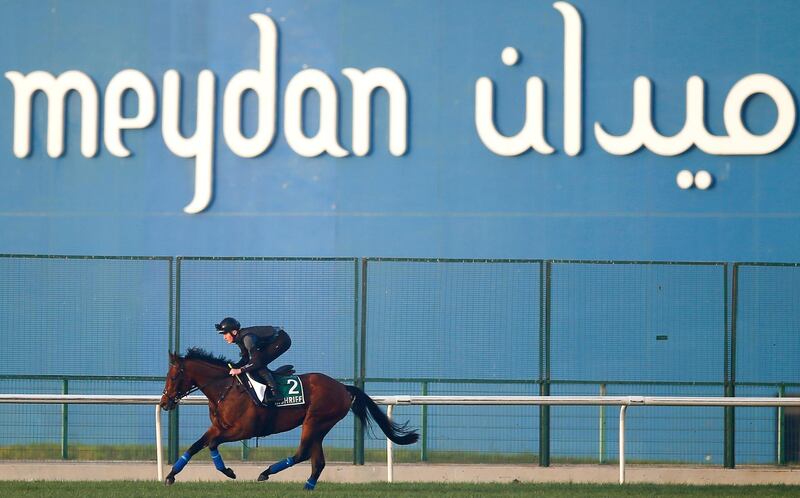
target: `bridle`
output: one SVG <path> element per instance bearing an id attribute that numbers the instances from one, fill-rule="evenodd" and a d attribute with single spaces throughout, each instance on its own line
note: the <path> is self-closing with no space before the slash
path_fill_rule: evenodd
<path id="1" fill-rule="evenodd" d="M 168 396 L 166 384 L 162 394 L 162 395 L 166 397 L 170 403 L 177 405 L 180 401 L 182 399 L 192 393 L 195 392 L 215 383 L 230 377 L 231 376 L 225 375 L 225 376 L 214 379 L 202 385 L 197 385 L 185 391 L 180 391 L 176 389 L 176 392 L 174 396 Z M 176 375 L 172 377 L 168 377 L 174 385 L 184 375 L 184 364 L 182 360 L 178 362 L 180 368 Z"/>

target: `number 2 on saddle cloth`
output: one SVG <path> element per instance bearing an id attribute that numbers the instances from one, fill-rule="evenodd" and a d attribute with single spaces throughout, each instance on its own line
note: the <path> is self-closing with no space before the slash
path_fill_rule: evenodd
<path id="1" fill-rule="evenodd" d="M 274 406 L 278 407 L 299 405 L 305 403 L 303 388 L 302 384 L 298 376 L 294 375 L 295 371 L 292 365 L 284 365 L 273 371 L 273 374 L 278 388 L 278 392 L 273 394 L 277 397 L 283 398 L 273 403 L 265 403 L 264 400 L 269 388 L 259 376 L 248 373 L 244 376 L 238 376 L 240 380 L 244 377 L 246 388 L 251 397 L 256 404 L 262 406 Z"/>

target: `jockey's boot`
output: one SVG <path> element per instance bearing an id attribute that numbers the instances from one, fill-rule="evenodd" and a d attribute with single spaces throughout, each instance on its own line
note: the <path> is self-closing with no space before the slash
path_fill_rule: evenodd
<path id="1" fill-rule="evenodd" d="M 264 403 L 268 404 L 283 400 L 283 397 L 279 394 L 278 386 L 271 371 L 267 368 L 262 370 L 262 376 L 266 381 L 269 388 L 271 392 L 271 396 L 265 396 Z"/>

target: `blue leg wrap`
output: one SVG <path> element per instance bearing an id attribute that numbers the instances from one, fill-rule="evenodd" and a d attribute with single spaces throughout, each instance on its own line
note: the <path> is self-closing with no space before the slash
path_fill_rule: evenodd
<path id="1" fill-rule="evenodd" d="M 217 470 L 222 471 L 226 468 L 222 458 L 218 451 L 219 450 L 213 449 L 215 450 L 210 450 L 211 456 L 215 466 Z"/>
<path id="2" fill-rule="evenodd" d="M 304 489 L 309 490 L 314 490 L 315 487 L 317 483 L 317 480 L 313 478 L 309 478 L 304 487 Z"/>
<path id="3" fill-rule="evenodd" d="M 192 455 L 187 451 L 177 460 L 173 466 L 172 471 L 175 474 L 179 473 L 182 470 L 192 457 Z"/>
<path id="4" fill-rule="evenodd" d="M 295 462 L 294 458 L 290 456 L 285 459 L 275 463 L 270 466 L 269 471 L 270 474 L 274 474 L 286 469 L 287 468 L 293 466 Z"/>

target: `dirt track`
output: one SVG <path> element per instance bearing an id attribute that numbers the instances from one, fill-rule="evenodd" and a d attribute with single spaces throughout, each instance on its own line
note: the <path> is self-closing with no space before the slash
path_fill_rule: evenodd
<path id="1" fill-rule="evenodd" d="M 399 464 L 394 467 L 394 482 L 424 481 L 435 482 L 509 482 L 515 480 L 527 482 L 573 482 L 618 483 L 619 469 L 614 465 L 561 465 L 544 468 L 528 465 L 435 465 Z M 730 469 L 688 466 L 655 467 L 630 465 L 626 469 L 626 482 L 676 483 L 687 484 L 787 484 L 800 485 L 800 468 L 759 467 L 742 467 Z M 19 462 L 0 462 L 0 480 L 155 480 L 157 475 L 156 462 Z M 387 479 L 386 465 L 358 465 L 330 463 L 325 469 L 321 478 L 330 482 L 358 482 L 383 481 Z M 178 477 L 178 481 L 220 481 L 228 479 L 213 468 L 212 464 L 205 462 L 192 462 Z M 254 480 L 269 463 L 250 463 L 230 462 L 239 480 Z M 309 464 L 300 464 L 270 478 L 276 481 L 305 481 L 311 472 Z M 170 470 L 165 466 L 164 475 Z"/>

